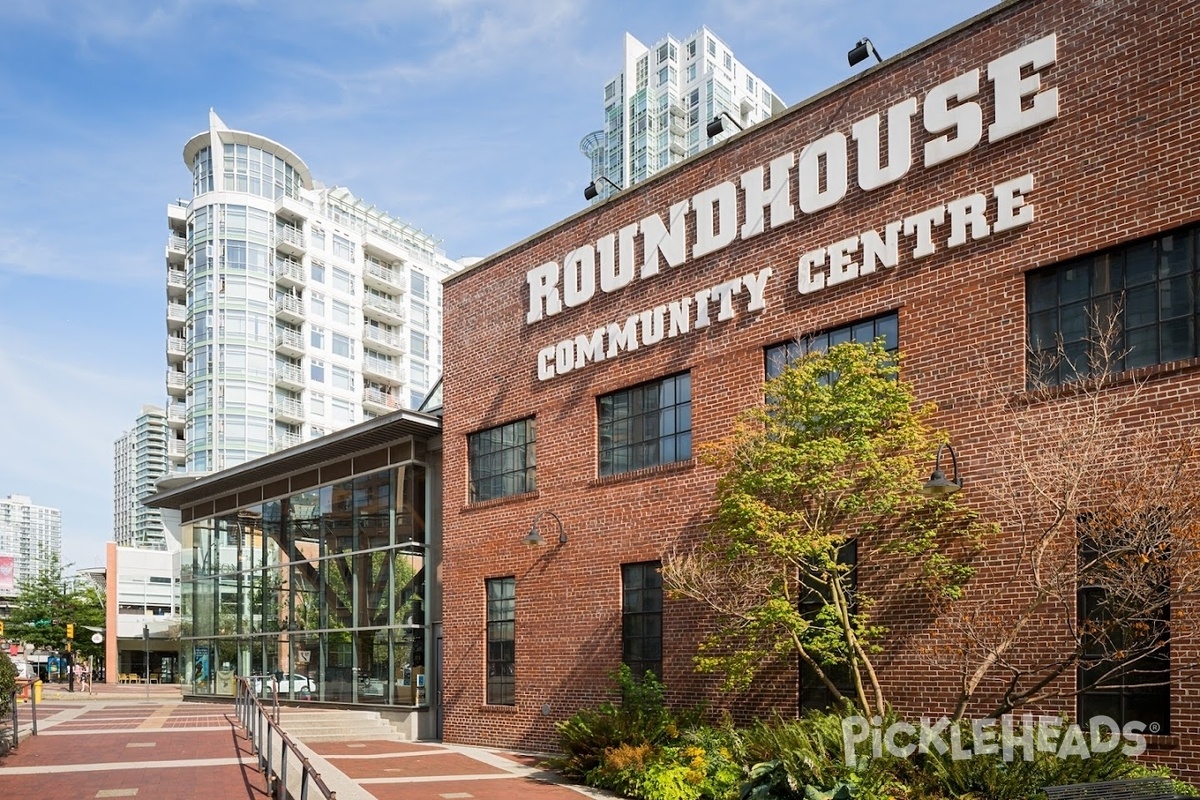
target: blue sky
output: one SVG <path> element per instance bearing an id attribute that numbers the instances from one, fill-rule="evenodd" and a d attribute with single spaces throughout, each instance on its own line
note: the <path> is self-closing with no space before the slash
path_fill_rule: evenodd
<path id="1" fill-rule="evenodd" d="M 619 71 L 624 31 L 650 45 L 668 33 L 681 38 L 706 24 L 789 105 L 850 77 L 845 51 L 867 35 L 886 59 L 994 5 L 986 0 L 708 0 L 683 3 L 640 0 L 290 0 L 286 3 L 261 0 L 5 0 L 0 7 L 0 498 L 15 493 L 63 511 L 64 561 L 82 567 L 103 564 L 104 542 L 111 538 L 113 441 L 132 426 L 143 404 L 165 405 L 165 204 L 191 192 L 181 147 L 206 126 L 210 107 L 232 128 L 252 131 L 283 143 L 305 160 L 317 180 L 350 188 L 356 195 L 442 240 L 450 258 L 489 255 L 583 208 L 589 166 L 577 148 L 582 136 L 602 126 L 603 85 Z"/>

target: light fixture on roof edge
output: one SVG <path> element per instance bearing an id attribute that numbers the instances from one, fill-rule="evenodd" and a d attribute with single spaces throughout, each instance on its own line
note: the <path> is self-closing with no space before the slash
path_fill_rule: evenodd
<path id="1" fill-rule="evenodd" d="M 602 180 L 609 184 L 612 188 L 618 192 L 622 190 L 620 186 L 604 175 L 600 175 L 584 189 L 584 199 L 590 201 L 599 195 L 599 189 L 596 182 Z"/>
<path id="2" fill-rule="evenodd" d="M 729 120 L 739 132 L 744 130 L 744 127 L 739 123 L 726 111 L 722 111 L 706 125 L 706 134 L 710 139 L 724 132 L 724 124 L 722 121 L 722 116 Z"/>
<path id="3" fill-rule="evenodd" d="M 869 38 L 863 37 L 847 54 L 849 64 L 852 68 L 873 54 L 880 64 L 882 59 Z"/>

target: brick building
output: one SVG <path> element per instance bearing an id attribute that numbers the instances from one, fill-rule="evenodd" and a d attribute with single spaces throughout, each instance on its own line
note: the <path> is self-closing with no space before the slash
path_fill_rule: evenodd
<path id="1" fill-rule="evenodd" d="M 449 741 L 538 748 L 553 746 L 555 722 L 606 695 L 609 673 L 625 659 L 655 664 L 677 700 L 704 698 L 742 710 L 795 709 L 802 701 L 796 666 L 784 664 L 746 696 L 722 697 L 714 677 L 696 675 L 691 664 L 704 619 L 689 603 L 661 599 L 655 565 L 700 532 L 711 507 L 716 474 L 694 458 L 697 444 L 727 435 L 737 412 L 759 401 L 774 349 L 803 338 L 888 337 L 904 353 L 903 374 L 923 400 L 935 401 L 968 483 L 963 499 L 998 518 L 980 488 L 1002 471 L 986 411 L 972 400 L 982 380 L 1019 399 L 1031 383 L 1029 351 L 1057 338 L 1078 342 L 1088 308 L 1119 297 L 1130 354 L 1115 392 L 1142 392 L 1127 418 L 1157 410 L 1168 428 L 1187 429 L 1200 406 L 1199 259 L 1200 213 L 1200 5 L 1188 0 L 1020 0 L 1004 3 L 660 174 L 445 280 L 443 668 L 444 736 Z M 908 712 L 945 713 L 952 701 L 954 677 L 922 663 L 915 644 L 931 621 L 899 606 L 881 612 L 892 633 L 880 668 L 890 696 Z M 1151 743 L 1153 756 L 1195 772 L 1200 764 L 1195 693 L 1176 680 Z M 1017 546 L 1003 537 L 990 548 L 974 589 L 1002 600 Z M 1101 263 L 1129 265 L 1115 285 L 1103 286 Z M 1030 638 L 1036 651 L 1053 651 L 1057 633 L 1049 629 Z M 546 544 L 531 548 L 522 542 L 535 519 Z M 1065 395 L 1028 406 L 1032 416 L 1072 399 Z M 1171 649 L 1173 666 L 1196 656 L 1182 645 Z M 871 580 L 869 554 L 859 556 L 864 580 Z M 1076 712 L 1066 701 L 1048 710 Z"/>

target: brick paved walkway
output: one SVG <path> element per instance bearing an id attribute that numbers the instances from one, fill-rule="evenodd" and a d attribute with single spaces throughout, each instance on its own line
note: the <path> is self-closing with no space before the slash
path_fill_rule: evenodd
<path id="1" fill-rule="evenodd" d="M 38 735 L 22 739 L 20 747 L 0 759 L 0 796 L 79 800 L 95 798 L 138 797 L 147 800 L 268 800 L 267 785 L 245 738 L 239 735 L 232 705 L 182 704 L 176 698 L 165 702 L 158 698 L 148 704 L 121 700 L 82 699 L 76 702 L 45 698 L 38 706 Z"/>
<path id="2" fill-rule="evenodd" d="M 338 800 L 495 800 L 580 800 L 585 797 L 600 798 L 614 795 L 563 782 L 557 775 L 538 768 L 540 757 L 480 748 L 398 740 L 355 742 L 318 742 L 307 745 L 323 777 L 331 775 L 320 761 L 357 784 L 357 794 L 337 790 Z"/>
<path id="3" fill-rule="evenodd" d="M 182 703 L 176 687 L 152 687 L 150 702 L 145 701 L 144 688 L 110 687 L 91 696 L 48 690 L 38 706 L 38 735 L 23 738 L 19 748 L 0 758 L 0 799 L 27 797 L 54 800 L 131 797 L 144 800 L 269 800 L 267 786 L 246 738 L 240 733 L 233 704 Z M 317 771 L 337 793 L 337 800 L 579 800 L 613 796 L 562 782 L 556 775 L 539 769 L 537 756 L 477 748 L 400 740 L 317 742 L 302 744 Z M 28 715 L 28 705 L 22 704 L 21 715 Z M 310 787 L 310 799 L 320 795 Z"/>

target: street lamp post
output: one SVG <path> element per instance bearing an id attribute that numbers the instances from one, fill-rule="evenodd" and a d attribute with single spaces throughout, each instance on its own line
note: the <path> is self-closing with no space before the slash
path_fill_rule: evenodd
<path id="1" fill-rule="evenodd" d="M 148 624 L 144 623 L 143 628 L 144 652 L 145 657 L 144 664 L 144 678 L 146 689 L 146 701 L 149 702 L 149 633 Z"/>

